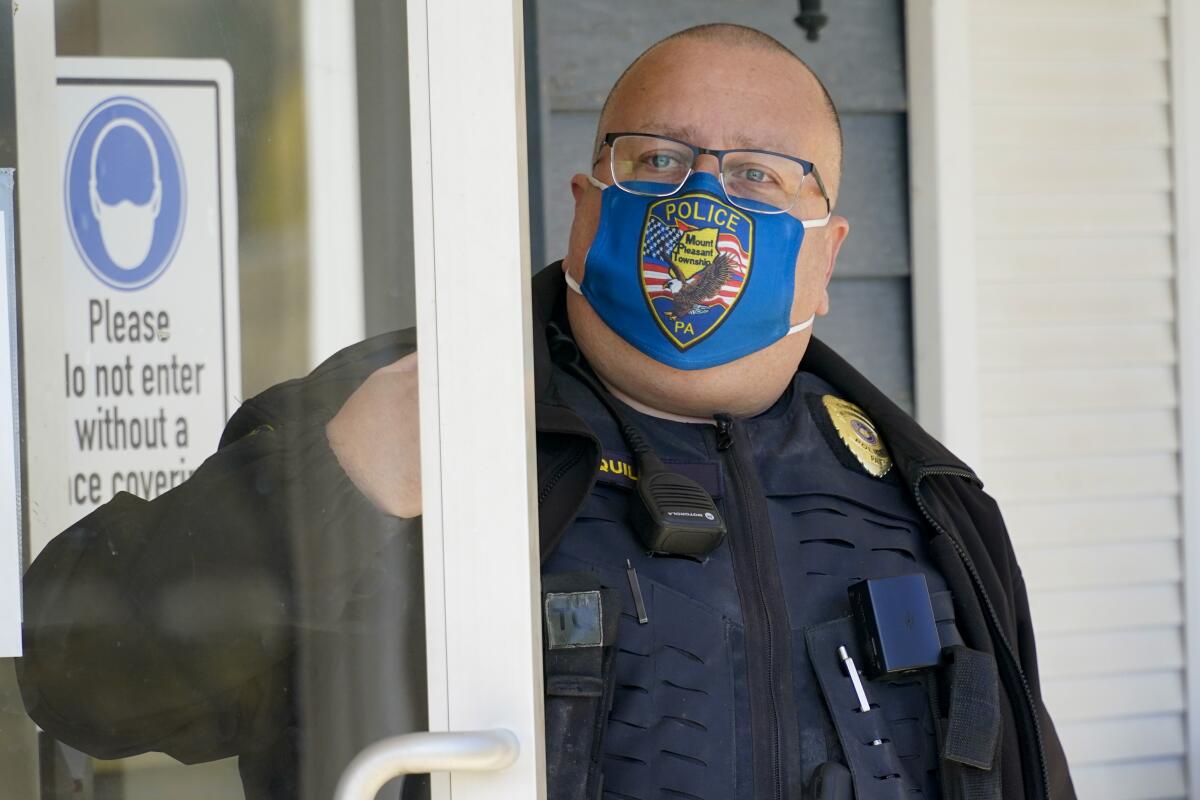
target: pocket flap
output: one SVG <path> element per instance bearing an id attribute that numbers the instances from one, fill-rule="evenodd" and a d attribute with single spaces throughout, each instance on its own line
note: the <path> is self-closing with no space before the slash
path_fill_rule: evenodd
<path id="1" fill-rule="evenodd" d="M 857 665 L 862 658 L 855 626 L 850 616 L 808 627 L 805 631 L 808 652 L 849 767 L 855 788 L 855 797 L 861 800 L 898 800 L 911 797 L 903 769 L 889 732 L 887 722 L 877 705 L 871 702 L 871 711 L 861 712 L 853 684 L 838 655 L 838 648 L 844 646 Z"/>

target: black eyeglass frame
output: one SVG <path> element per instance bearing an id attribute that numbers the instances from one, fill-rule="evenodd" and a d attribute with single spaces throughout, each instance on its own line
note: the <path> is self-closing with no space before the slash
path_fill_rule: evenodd
<path id="1" fill-rule="evenodd" d="M 654 133 L 635 132 L 612 132 L 606 133 L 597 149 L 593 164 L 593 168 L 601 161 L 600 152 L 605 144 L 610 148 L 609 163 L 610 176 L 615 184 L 624 191 L 631 191 L 617 181 L 612 161 L 615 150 L 614 143 L 618 138 L 626 136 L 636 136 L 660 139 L 674 143 L 691 150 L 693 155 L 688 171 L 678 186 L 682 186 L 693 173 L 696 159 L 701 155 L 710 155 L 717 159 L 718 165 L 718 176 L 724 192 L 729 195 L 724 183 L 723 158 L 730 153 L 758 153 L 783 158 L 802 165 L 805 177 L 811 174 L 814 178 L 826 204 L 826 217 L 832 214 L 832 204 L 824 183 L 816 166 L 813 162 L 791 155 L 763 149 L 749 148 L 714 149 L 706 148 L 666 135 Z M 799 199 L 799 191 L 789 207 L 775 212 L 759 212 L 762 213 L 785 213 L 793 208 Z"/>

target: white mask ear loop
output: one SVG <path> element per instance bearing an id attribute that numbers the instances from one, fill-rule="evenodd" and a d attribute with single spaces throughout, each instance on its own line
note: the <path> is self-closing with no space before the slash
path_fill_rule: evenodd
<path id="1" fill-rule="evenodd" d="M 582 296 L 583 293 L 579 284 L 570 274 L 568 271 L 564 271 L 564 280 L 569 289 Z M 588 175 L 587 179 L 592 186 L 602 191 L 611 187 L 608 185 L 591 175 Z"/>
<path id="2" fill-rule="evenodd" d="M 568 271 L 564 271 L 564 280 L 569 289 L 582 296 L 583 295 L 579 283 L 572 277 Z"/>
<path id="3" fill-rule="evenodd" d="M 817 228 L 826 226 L 832 217 L 832 209 L 824 218 L 809 220 L 802 220 L 801 223 L 804 229 Z M 786 335 L 790 335 L 805 330 L 813 325 L 815 318 L 815 313 L 803 322 L 789 328 Z"/>
<path id="4" fill-rule="evenodd" d="M 832 209 L 824 218 L 811 220 L 802 220 L 801 223 L 804 229 L 817 228 L 826 226 L 832 217 Z M 806 320 L 796 325 L 789 328 L 786 335 L 790 335 L 805 330 L 813 325 L 815 318 L 815 313 Z"/>
<path id="5" fill-rule="evenodd" d="M 809 220 L 800 220 L 804 229 L 817 228 L 826 226 L 832 217 L 832 208 L 824 218 Z M 813 325 L 815 318 L 815 313 L 803 322 L 789 328 L 786 335 L 790 335 L 805 330 Z"/>
<path id="6" fill-rule="evenodd" d="M 789 328 L 785 335 L 791 335 L 799 332 L 811 327 L 813 325 L 815 318 L 815 314 L 804 321 Z"/>

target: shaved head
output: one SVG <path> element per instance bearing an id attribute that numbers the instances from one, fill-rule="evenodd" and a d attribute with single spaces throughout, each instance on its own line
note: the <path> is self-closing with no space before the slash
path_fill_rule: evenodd
<path id="1" fill-rule="evenodd" d="M 636 58 L 622 73 L 610 90 L 602 107 L 593 150 L 593 159 L 599 153 L 610 115 L 610 107 L 621 92 L 627 78 L 655 51 L 672 42 L 689 41 L 711 44 L 731 49 L 745 48 L 750 50 L 775 54 L 788 59 L 803 70 L 819 90 L 822 108 L 834 146 L 836 163 L 818 165 L 829 181 L 831 192 L 836 193 L 842 169 L 843 137 L 840 117 L 825 85 L 806 62 L 773 37 L 751 27 L 729 23 L 711 23 L 688 28 L 661 39 Z M 798 93 L 804 91 L 805 87 L 797 86 Z M 707 143 L 696 142 L 703 146 Z"/>

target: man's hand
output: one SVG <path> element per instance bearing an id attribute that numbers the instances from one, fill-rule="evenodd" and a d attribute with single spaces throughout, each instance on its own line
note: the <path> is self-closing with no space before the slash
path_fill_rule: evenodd
<path id="1" fill-rule="evenodd" d="M 350 397 L 326 427 L 328 441 L 340 464 L 358 489 L 382 511 L 400 517 L 415 517 L 421 513 L 421 482 L 419 437 L 417 353 L 413 352 L 393 363 L 374 372 Z"/>

